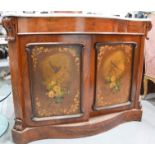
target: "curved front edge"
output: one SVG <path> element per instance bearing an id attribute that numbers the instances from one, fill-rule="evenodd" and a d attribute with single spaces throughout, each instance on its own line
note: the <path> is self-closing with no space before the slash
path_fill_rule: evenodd
<path id="1" fill-rule="evenodd" d="M 29 128 L 29 127 L 26 128 L 22 131 L 18 131 L 15 129 L 12 130 L 13 139 L 15 143 L 28 143 L 32 141 L 44 139 L 55 138 L 76 138 L 89 136 L 97 134 L 108 130 L 122 123 L 130 121 L 141 121 L 142 111 L 141 109 L 131 109 L 133 110 L 129 110 L 117 113 L 101 116 L 91 118 L 88 122 L 77 123 L 58 125 L 53 125 L 37 127 L 33 127 Z"/>

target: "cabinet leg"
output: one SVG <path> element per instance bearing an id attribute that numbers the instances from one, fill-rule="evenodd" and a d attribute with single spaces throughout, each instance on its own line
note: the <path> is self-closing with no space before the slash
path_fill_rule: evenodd
<path id="1" fill-rule="evenodd" d="M 144 85 L 144 92 L 143 99 L 145 99 L 146 95 L 147 97 L 148 89 L 148 80 L 145 76 L 143 81 Z"/>

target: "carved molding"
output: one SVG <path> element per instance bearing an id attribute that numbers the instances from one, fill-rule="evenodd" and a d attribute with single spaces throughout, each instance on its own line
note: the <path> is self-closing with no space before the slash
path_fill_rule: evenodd
<path id="1" fill-rule="evenodd" d="M 14 128 L 15 129 L 18 131 L 20 131 L 24 129 L 23 125 L 23 121 L 20 119 L 15 119 L 15 123 Z"/>
<path id="2" fill-rule="evenodd" d="M 148 40 L 149 39 L 148 34 L 149 31 L 151 30 L 152 26 L 151 22 L 147 22 L 146 25 L 146 29 L 145 38 Z"/>
<path id="3" fill-rule="evenodd" d="M 6 29 L 7 35 L 6 39 L 9 41 L 14 41 L 16 37 L 16 31 L 15 18 L 11 17 L 4 17 L 2 21 L 2 24 L 5 29 Z"/>

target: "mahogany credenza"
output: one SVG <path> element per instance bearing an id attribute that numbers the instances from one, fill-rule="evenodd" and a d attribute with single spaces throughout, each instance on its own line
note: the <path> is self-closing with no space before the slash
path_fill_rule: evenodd
<path id="1" fill-rule="evenodd" d="M 3 19 L 3 25 L 7 32 L 7 38 L 9 42 L 9 53 L 15 114 L 15 124 L 12 133 L 13 139 L 15 143 L 27 143 L 36 140 L 50 138 L 73 138 L 93 135 L 110 129 L 121 123 L 129 121 L 140 121 L 142 114 L 139 98 L 141 83 L 143 64 L 144 39 L 147 38 L 147 33 L 151 27 L 150 21 L 146 20 L 138 20 L 122 19 L 118 17 L 114 18 L 108 18 L 99 16 L 83 15 L 62 15 L 39 16 L 5 16 Z"/>

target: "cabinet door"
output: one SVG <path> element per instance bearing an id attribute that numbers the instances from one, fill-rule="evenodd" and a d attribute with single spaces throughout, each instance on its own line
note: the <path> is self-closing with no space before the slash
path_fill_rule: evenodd
<path id="1" fill-rule="evenodd" d="M 63 121 L 76 118 L 76 120 L 80 119 L 84 117 L 83 104 L 81 103 L 82 95 L 82 91 L 81 87 L 82 83 L 82 69 L 83 59 L 82 61 L 83 45 L 81 44 L 72 44 L 50 43 L 32 43 L 27 45 L 27 50 L 29 69 L 30 84 L 32 111 L 32 120 L 35 121 L 49 120 L 54 122 L 58 121 L 60 123 L 62 119 L 62 123 Z"/>
<path id="2" fill-rule="evenodd" d="M 129 105 L 131 100 L 131 91 L 133 72 L 133 64 L 134 52 L 135 44 L 133 43 L 97 43 L 96 46 L 96 80 L 95 99 L 94 110 L 114 109 L 118 107 Z"/>

